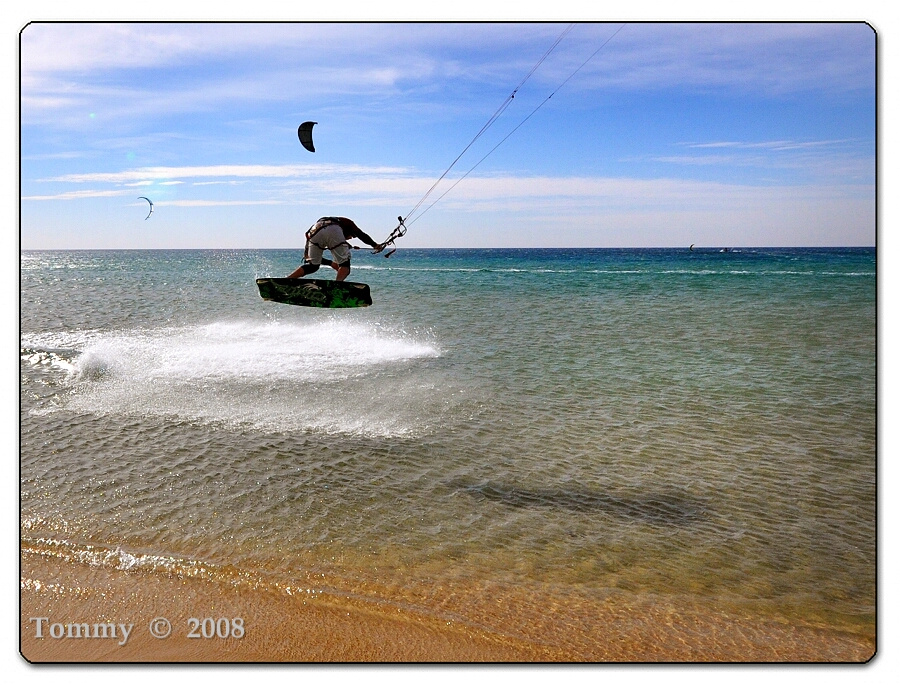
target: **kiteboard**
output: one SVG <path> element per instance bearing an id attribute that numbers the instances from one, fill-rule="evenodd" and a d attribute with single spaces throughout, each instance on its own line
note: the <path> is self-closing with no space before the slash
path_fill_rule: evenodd
<path id="1" fill-rule="evenodd" d="M 297 278 L 257 278 L 256 282 L 261 296 L 264 300 L 287 304 L 323 308 L 344 308 L 370 306 L 372 301 L 368 284 L 343 281 Z"/>

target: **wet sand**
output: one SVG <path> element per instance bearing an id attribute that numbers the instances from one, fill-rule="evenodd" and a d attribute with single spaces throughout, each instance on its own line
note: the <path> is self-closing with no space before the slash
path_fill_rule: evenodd
<path id="1" fill-rule="evenodd" d="M 374 602 L 361 598 L 321 595 L 302 597 L 245 584 L 97 567 L 23 554 L 21 602 L 21 653 L 29 662 L 677 662 L 863 662 L 874 656 L 874 641 L 871 637 L 670 605 L 659 601 L 623 602 L 614 596 L 604 601 L 562 601 L 550 591 L 540 604 L 545 610 L 538 616 L 521 611 L 523 593 L 535 593 L 535 588 L 490 592 L 462 585 L 440 588 L 439 612 L 423 612 L 406 597 L 404 601 Z M 166 617 L 173 627 L 167 638 L 154 638 L 149 627 L 156 617 Z M 189 638 L 191 617 L 219 619 L 217 636 L 212 622 L 195 626 L 198 637 Z M 105 629 L 107 637 L 74 637 L 83 630 L 98 633 Z M 79 624 L 68 638 L 69 624 Z M 35 637 L 39 623 L 43 638 Z"/>

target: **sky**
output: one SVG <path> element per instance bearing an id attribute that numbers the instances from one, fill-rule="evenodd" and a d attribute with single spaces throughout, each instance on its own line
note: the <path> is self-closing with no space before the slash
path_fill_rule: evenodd
<path id="1" fill-rule="evenodd" d="M 34 21 L 20 31 L 21 248 L 276 248 L 297 246 L 305 229 L 322 215 L 349 216 L 376 239 L 384 238 L 404 215 L 410 230 L 400 247 L 546 247 L 875 245 L 876 33 L 865 23 L 442 22 L 88 23 Z M 315 120 L 313 153 L 299 145 L 297 126 Z"/>

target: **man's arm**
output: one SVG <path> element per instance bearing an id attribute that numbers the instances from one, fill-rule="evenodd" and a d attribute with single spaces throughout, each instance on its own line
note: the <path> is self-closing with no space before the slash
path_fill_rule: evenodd
<path id="1" fill-rule="evenodd" d="M 384 245 L 380 244 L 375 241 L 367 234 L 357 227 L 357 237 L 365 243 L 374 248 L 374 252 L 377 254 L 384 249 Z"/>
<path id="2" fill-rule="evenodd" d="M 368 245 L 374 248 L 376 253 L 377 253 L 384 249 L 384 246 L 378 243 L 360 228 L 350 219 L 342 219 L 345 221 L 351 226 L 354 233 L 355 233 L 354 237 L 358 238 Z"/>
<path id="3" fill-rule="evenodd" d="M 372 247 L 377 249 L 383 247 L 375 241 L 367 234 L 359 229 L 357 237 L 365 243 Z"/>

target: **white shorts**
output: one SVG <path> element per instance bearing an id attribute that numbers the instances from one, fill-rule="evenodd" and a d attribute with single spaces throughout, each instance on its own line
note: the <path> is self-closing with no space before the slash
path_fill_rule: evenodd
<path id="1" fill-rule="evenodd" d="M 336 224 L 330 224 L 318 230 L 307 243 L 305 260 L 309 263 L 316 265 L 320 265 L 322 261 L 324 250 L 327 249 L 331 251 L 333 261 L 339 265 L 350 262 L 351 248 L 344 235 L 342 228 Z"/>

